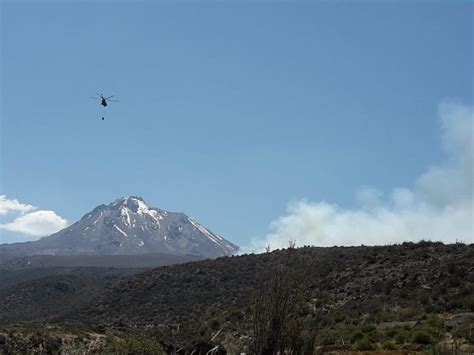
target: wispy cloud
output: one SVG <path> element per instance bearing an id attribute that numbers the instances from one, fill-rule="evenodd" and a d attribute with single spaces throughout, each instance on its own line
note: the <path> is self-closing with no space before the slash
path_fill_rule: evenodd
<path id="1" fill-rule="evenodd" d="M 51 234 L 65 228 L 68 224 L 67 220 L 57 215 L 54 211 L 46 210 L 37 210 L 37 208 L 28 204 L 22 203 L 15 199 L 9 199 L 4 195 L 0 195 L 0 215 L 15 214 L 12 221 L 0 225 L 0 229 L 18 233 L 28 236 L 39 237 Z"/>
<path id="2" fill-rule="evenodd" d="M 442 103 L 439 108 L 443 147 L 448 157 L 444 164 L 431 167 L 415 181 L 412 188 L 399 187 L 392 190 L 387 196 L 373 187 L 363 187 L 356 193 L 360 207 L 350 210 L 327 202 L 314 202 L 303 200 L 289 205 L 286 216 L 281 217 L 271 223 L 269 233 L 264 237 L 253 241 L 250 250 L 262 251 L 267 244 L 274 248 L 287 247 L 289 239 L 295 239 L 298 245 L 316 245 L 320 246 L 343 245 L 364 245 L 387 244 L 425 239 L 448 242 L 459 240 L 470 243 L 474 242 L 473 229 L 473 143 L 474 111 L 472 107 L 454 103 Z"/>

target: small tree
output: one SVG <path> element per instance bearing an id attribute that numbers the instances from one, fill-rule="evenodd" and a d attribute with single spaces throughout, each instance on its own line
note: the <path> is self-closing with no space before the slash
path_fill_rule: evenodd
<path id="1" fill-rule="evenodd" d="M 283 263 L 277 265 L 271 269 L 270 273 L 260 287 L 255 302 L 253 316 L 253 338 L 252 349 L 254 354 L 263 355 L 283 354 L 285 350 L 291 351 L 292 338 L 299 335 L 295 328 L 295 323 L 292 319 L 296 309 L 297 282 L 295 273 L 292 270 L 294 241 L 290 241 L 290 248 L 285 251 L 286 255 Z"/>
<path id="2" fill-rule="evenodd" d="M 288 242 L 288 249 L 295 249 L 296 247 L 296 240 L 295 240 L 291 238 Z"/>

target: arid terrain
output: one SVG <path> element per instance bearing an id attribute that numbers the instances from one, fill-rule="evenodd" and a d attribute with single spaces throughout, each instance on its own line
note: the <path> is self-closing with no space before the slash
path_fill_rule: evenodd
<path id="1" fill-rule="evenodd" d="M 18 349 L 58 352 L 62 349 L 85 349 L 86 353 L 99 353 L 115 347 L 133 352 L 150 347 L 162 348 L 168 352 L 190 353 L 194 350 L 203 354 L 211 349 L 230 354 L 261 352 L 278 349 L 297 354 L 350 351 L 391 351 L 397 353 L 434 351 L 466 353 L 473 350 L 474 300 L 474 245 L 422 242 L 376 247 L 289 248 L 262 254 L 241 255 L 160 267 L 153 269 L 73 268 L 60 272 L 61 268 L 36 268 L 21 272 L 34 274 L 35 279 L 13 284 L 0 290 L 0 348 L 5 353 Z M 1 273 L 3 279 L 21 271 L 3 269 Z"/>

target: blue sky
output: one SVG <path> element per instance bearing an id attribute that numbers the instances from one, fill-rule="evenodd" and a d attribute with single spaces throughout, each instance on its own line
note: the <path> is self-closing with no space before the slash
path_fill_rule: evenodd
<path id="1" fill-rule="evenodd" d="M 440 127 L 439 105 L 449 99 L 471 107 L 473 96 L 473 5 L 469 2 L 288 2 L 141 2 L 2 1 L 2 50 L 1 175 L 0 195 L 53 212 L 72 223 L 98 204 L 110 202 L 121 196 L 140 195 L 152 206 L 186 213 L 237 244 L 244 245 L 269 233 L 270 223 L 292 212 L 287 208 L 297 201 L 323 201 L 348 209 L 358 209 L 357 191 L 367 185 L 383 194 L 400 185 L 411 189 L 429 168 L 447 159 Z M 104 109 L 89 98 L 97 92 L 116 96 L 119 101 Z M 2 229 L 0 241 L 36 239 Z M 7 214 L 0 221 L 9 222 Z"/>

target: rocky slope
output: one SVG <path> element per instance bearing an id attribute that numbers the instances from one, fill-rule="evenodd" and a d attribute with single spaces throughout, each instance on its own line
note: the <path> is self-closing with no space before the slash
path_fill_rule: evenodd
<path id="1" fill-rule="evenodd" d="M 299 294 L 311 305 L 318 309 L 347 308 L 347 314 L 354 312 L 358 316 L 365 312 L 372 313 L 379 307 L 388 306 L 408 307 L 412 306 L 429 311 L 447 308 L 454 309 L 459 306 L 465 310 L 474 309 L 474 278 L 474 244 L 445 245 L 440 243 L 423 242 L 381 247 L 340 247 L 322 248 L 308 247 L 255 255 L 254 254 L 162 267 L 137 275 L 97 302 L 97 307 L 91 308 L 87 313 L 103 320 L 112 320 L 116 315 L 132 324 L 166 320 L 172 322 L 174 317 L 186 316 L 188 320 L 192 310 L 218 305 L 224 309 L 234 305 L 248 304 L 253 293 L 271 276 L 274 269 L 287 262 Z M 285 261 L 291 252 L 291 261 Z M 139 317 L 138 311 L 143 313 L 144 317 Z M 173 312 L 166 311 L 171 307 Z"/>
<path id="2" fill-rule="evenodd" d="M 101 289 L 97 280 L 81 273 L 81 277 L 51 276 L 1 290 L 0 298 L 7 301 L 0 304 L 0 322 L 31 321 L 41 322 L 47 320 L 63 325 L 82 327 L 100 332 L 113 330 L 148 335 L 166 345 L 193 349 L 202 341 L 223 346 L 231 353 L 245 352 L 252 341 L 255 317 L 255 305 L 262 295 L 271 295 L 271 280 L 280 280 L 281 286 L 291 289 L 290 331 L 286 339 L 309 347 L 311 355 L 317 346 L 329 349 L 426 351 L 440 342 L 452 345 L 454 340 L 463 346 L 472 342 L 469 331 L 474 324 L 474 245 L 421 242 L 379 247 L 342 247 L 322 248 L 306 247 L 256 255 L 235 256 L 162 267 L 128 277 Z M 86 293 L 95 294 L 93 298 L 82 295 L 83 286 Z M 282 278 L 279 270 L 285 270 L 286 276 Z M 295 353 L 307 354 L 306 349 Z M 66 300 L 59 304 L 55 299 Z"/>

